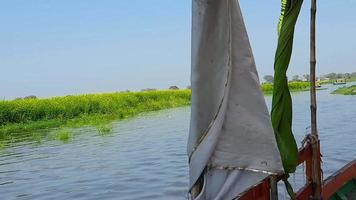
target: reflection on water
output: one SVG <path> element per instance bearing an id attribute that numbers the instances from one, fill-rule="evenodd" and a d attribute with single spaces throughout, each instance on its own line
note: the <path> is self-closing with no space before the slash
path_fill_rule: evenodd
<path id="1" fill-rule="evenodd" d="M 114 123 L 112 134 L 101 136 L 95 128 L 85 128 L 73 130 L 73 139 L 68 143 L 49 139 L 46 132 L 29 133 L 27 137 L 14 137 L 4 145 L 8 146 L 0 151 L 0 185 L 1 199 L 130 199 L 186 199 L 188 183 L 188 175 L 186 149 L 189 121 L 189 108 L 185 107 L 146 114 L 133 119 Z M 356 96 L 329 95 L 334 86 L 329 86 L 329 90 L 318 91 L 318 98 L 319 130 L 322 143 L 322 152 L 324 156 L 324 169 L 325 177 L 356 157 L 355 147 L 356 139 L 355 133 L 356 129 Z M 302 141 L 309 123 L 309 97 L 307 92 L 293 94 L 294 104 L 294 132 L 298 141 Z M 302 182 L 292 175 L 291 179 L 295 182 Z M 267 103 L 271 104 L 271 97 L 266 97 Z"/>

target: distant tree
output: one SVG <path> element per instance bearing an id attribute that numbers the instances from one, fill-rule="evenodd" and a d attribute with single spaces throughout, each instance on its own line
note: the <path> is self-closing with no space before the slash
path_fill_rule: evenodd
<path id="1" fill-rule="evenodd" d="M 171 86 L 170 85 L 169 90 L 179 90 L 179 87 L 175 86 Z"/>
<path id="2" fill-rule="evenodd" d="M 335 73 L 328 73 L 330 74 L 326 74 L 325 77 L 331 79 L 336 79 L 337 78 L 337 74 Z"/>
<path id="3" fill-rule="evenodd" d="M 336 76 L 336 78 L 345 78 L 345 75 L 342 73 L 338 73 Z"/>
<path id="4" fill-rule="evenodd" d="M 147 88 L 145 89 L 140 90 L 142 91 L 156 91 L 156 89 L 152 88 Z"/>
<path id="5" fill-rule="evenodd" d="M 353 77 L 356 77 L 356 72 L 354 72 L 350 75 Z"/>
<path id="6" fill-rule="evenodd" d="M 27 96 L 22 99 L 37 99 L 37 97 L 33 95 L 29 95 L 31 96 Z"/>
<path id="7" fill-rule="evenodd" d="M 344 76 L 345 79 L 350 79 L 352 77 L 351 73 L 345 73 Z"/>
<path id="8" fill-rule="evenodd" d="M 299 75 L 295 75 L 292 77 L 292 81 L 300 81 Z"/>
<path id="9" fill-rule="evenodd" d="M 265 75 L 264 78 L 265 82 L 269 83 L 273 83 L 274 79 L 275 78 L 271 75 Z"/>
<path id="10" fill-rule="evenodd" d="M 310 81 L 310 75 L 308 74 L 304 74 L 303 77 L 306 81 Z"/>

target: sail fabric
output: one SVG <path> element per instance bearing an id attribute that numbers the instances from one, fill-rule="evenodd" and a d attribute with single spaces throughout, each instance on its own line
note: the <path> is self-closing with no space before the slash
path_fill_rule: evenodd
<path id="1" fill-rule="evenodd" d="M 283 173 L 283 167 L 272 126 L 271 121 L 261 89 L 252 52 L 240 8 L 238 0 L 193 0 L 192 41 L 191 81 L 192 93 L 191 122 L 187 149 L 189 158 L 190 192 L 197 188 L 199 194 L 195 199 L 199 200 L 222 199 L 232 199 L 272 174 Z"/>
<path id="2" fill-rule="evenodd" d="M 274 131 L 276 135 L 277 142 L 281 155 L 285 172 L 287 173 L 291 173 L 295 172 L 298 160 L 298 150 L 296 142 L 292 132 L 292 100 L 288 86 L 287 71 L 290 62 L 292 51 L 295 26 L 302 6 L 303 0 L 282 0 L 282 8 L 278 28 L 278 33 L 279 33 L 277 50 L 276 51 L 274 67 L 275 71 L 274 78 L 274 85 L 272 105 L 272 110 L 271 114 Z"/>

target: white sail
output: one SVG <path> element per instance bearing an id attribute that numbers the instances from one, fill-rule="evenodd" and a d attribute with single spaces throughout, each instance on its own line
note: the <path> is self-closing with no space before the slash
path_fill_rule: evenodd
<path id="1" fill-rule="evenodd" d="M 193 0 L 192 49 L 192 74 L 191 78 L 192 86 L 192 102 L 190 131 L 188 143 L 188 148 L 190 175 L 190 190 L 196 185 L 198 180 L 202 181 L 204 185 L 197 199 L 201 200 L 220 199 L 232 199 L 271 174 L 283 173 L 282 163 L 275 139 L 269 115 L 261 89 L 251 48 L 239 5 L 238 0 Z"/>

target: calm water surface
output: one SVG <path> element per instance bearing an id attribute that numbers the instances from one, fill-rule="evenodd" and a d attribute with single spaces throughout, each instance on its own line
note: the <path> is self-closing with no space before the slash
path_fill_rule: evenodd
<path id="1" fill-rule="evenodd" d="M 141 199 L 170 199 L 175 200 L 186 199 L 188 180 L 188 173 L 186 151 L 186 145 L 190 115 L 188 107 L 145 114 L 129 120 L 113 123 L 113 133 L 106 136 L 100 136 L 94 128 L 73 129 L 74 139 L 68 143 L 50 140 L 46 140 L 41 143 L 31 140 L 27 140 L 8 143 L 6 148 L 0 151 L 0 199 L 8 200 L 15 199 L 109 199 L 132 200 Z M 356 158 L 356 96 L 329 95 L 335 86 L 326 86 L 330 89 L 318 92 L 318 103 L 319 129 L 322 145 L 324 176 L 329 175 L 350 161 Z M 309 120 L 309 97 L 307 92 L 293 93 L 294 107 L 294 131 L 298 142 L 303 139 L 308 130 Z M 266 97 L 267 104 L 271 104 L 271 97 Z"/>

